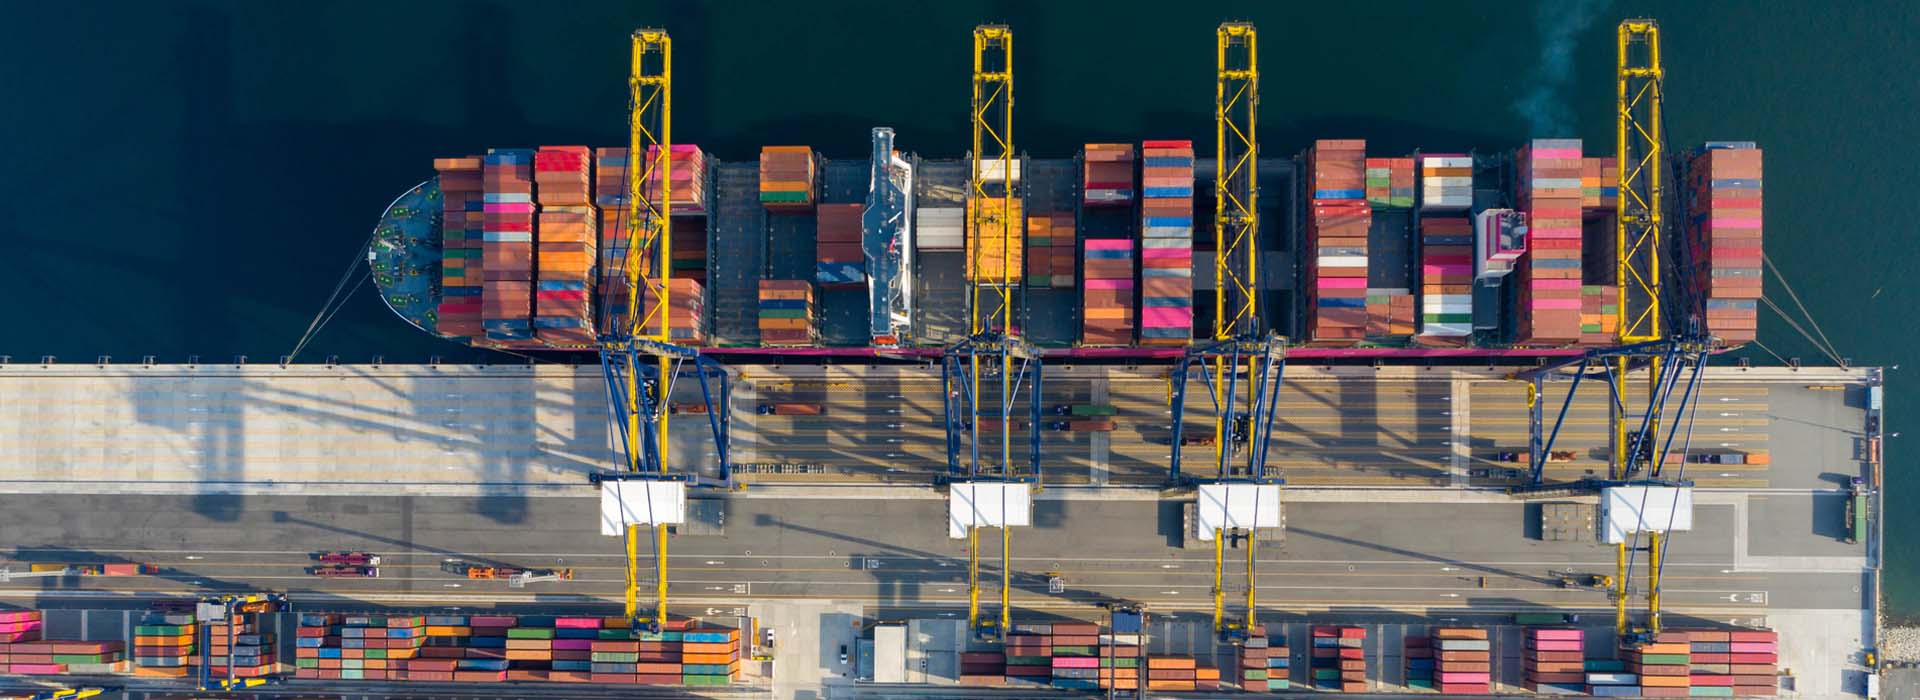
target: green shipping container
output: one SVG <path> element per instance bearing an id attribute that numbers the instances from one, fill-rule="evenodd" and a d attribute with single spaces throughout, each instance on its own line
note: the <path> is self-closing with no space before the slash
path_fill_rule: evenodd
<path id="1" fill-rule="evenodd" d="M 1430 679 L 1416 679 L 1407 681 L 1407 686 L 1412 688 L 1429 689 L 1434 689 L 1434 682 Z"/>
<path id="2" fill-rule="evenodd" d="M 1043 657 L 1007 657 L 1007 665 L 1022 665 L 1045 666 L 1050 666 L 1051 662 L 1049 657 L 1041 656 Z"/>
<path id="3" fill-rule="evenodd" d="M 363 654 L 364 658 L 371 659 L 387 659 L 388 649 L 364 649 Z"/>
<path id="4" fill-rule="evenodd" d="M 1084 404 L 1080 405 L 1074 405 L 1071 410 L 1072 415 L 1077 416 L 1114 416 L 1117 412 L 1114 406 L 1110 405 L 1099 405 Z"/>
<path id="5" fill-rule="evenodd" d="M 809 201 L 810 191 L 792 191 L 788 192 L 772 191 L 761 191 L 759 201 L 775 203 L 805 203 Z"/>
<path id="6" fill-rule="evenodd" d="M 53 654 L 51 663 L 58 664 L 96 664 L 110 662 L 110 655 L 72 654 Z"/>
<path id="7" fill-rule="evenodd" d="M 1651 665 L 1687 665 L 1690 661 L 1690 654 L 1643 654 L 1639 656 L 1640 663 Z"/>
<path id="8" fill-rule="evenodd" d="M 1625 671 L 1627 667 L 1625 661 L 1605 659 L 1589 660 L 1584 662 L 1584 670 L 1596 672 L 1621 672 Z"/>
<path id="9" fill-rule="evenodd" d="M 1278 679 L 1270 678 L 1267 682 L 1267 688 L 1270 690 L 1288 690 L 1290 686 L 1290 680 L 1286 679 Z"/>
<path id="10" fill-rule="evenodd" d="M 154 636 L 177 636 L 188 632 L 187 626 L 181 625 L 137 625 L 135 629 L 135 635 Z"/>
<path id="11" fill-rule="evenodd" d="M 315 658 L 299 658 L 295 659 L 295 668 L 318 668 L 319 664 L 319 659 Z"/>
<path id="12" fill-rule="evenodd" d="M 637 663 L 639 660 L 639 652 L 591 652 L 589 661 L 601 663 Z"/>
<path id="13" fill-rule="evenodd" d="M 554 630 L 550 628 L 529 628 L 516 627 L 507 629 L 507 638 L 512 639 L 550 639 L 554 638 Z"/>
<path id="14" fill-rule="evenodd" d="M 340 670 L 342 680 L 364 680 L 364 671 L 357 669 L 346 669 L 344 668 Z"/>
<path id="15" fill-rule="evenodd" d="M 1317 680 L 1339 679 L 1340 675 L 1340 670 L 1336 668 L 1331 669 L 1325 668 L 1313 669 L 1313 678 Z"/>
<path id="16" fill-rule="evenodd" d="M 759 318 L 782 319 L 803 319 L 810 318 L 809 310 L 805 309 L 761 309 L 758 313 Z"/>
<path id="17" fill-rule="evenodd" d="M 1268 672 L 1263 669 L 1249 669 L 1244 672 L 1244 678 L 1248 680 L 1263 681 L 1267 680 Z"/>
<path id="18" fill-rule="evenodd" d="M 730 676 L 722 675 L 682 675 L 684 685 L 695 686 L 724 686 L 732 684 Z"/>

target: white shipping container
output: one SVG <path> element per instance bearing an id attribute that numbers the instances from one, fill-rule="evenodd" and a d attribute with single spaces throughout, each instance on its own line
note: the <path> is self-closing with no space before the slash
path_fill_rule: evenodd
<path id="1" fill-rule="evenodd" d="M 1367 256 L 1318 256 L 1317 261 L 1318 267 L 1367 267 Z"/>

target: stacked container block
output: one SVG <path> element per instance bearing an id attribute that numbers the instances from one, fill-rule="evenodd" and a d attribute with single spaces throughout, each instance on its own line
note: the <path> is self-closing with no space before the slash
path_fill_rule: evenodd
<path id="1" fill-rule="evenodd" d="M 1189 344 L 1193 338 L 1193 215 L 1194 155 L 1191 141 L 1145 141 L 1142 145 L 1142 219 L 1140 341 L 1143 345 L 1176 346 Z"/>
<path id="2" fill-rule="evenodd" d="M 1450 211 L 1463 211 L 1472 207 L 1473 189 L 1473 157 L 1462 155 L 1431 155 L 1420 157 L 1421 179 L 1421 208 L 1423 212 Z"/>
<path id="3" fill-rule="evenodd" d="M 1582 234 L 1581 217 L 1581 142 L 1577 139 L 1536 139 L 1521 151 L 1518 163 L 1521 180 L 1521 195 L 1529 220 L 1529 248 L 1509 279 L 1518 284 L 1519 314 L 1515 343 L 1523 345 L 1546 346 L 1570 344 L 1580 339 L 1581 249 Z"/>
<path id="4" fill-rule="evenodd" d="M 1491 644 L 1487 629 L 1463 628 L 1440 628 L 1433 630 L 1432 643 L 1435 648 L 1436 663 L 1434 669 L 1435 687 L 1441 694 L 1458 695 L 1483 695 L 1491 692 Z"/>
<path id="5" fill-rule="evenodd" d="M 1132 144 L 1086 144 L 1083 155 L 1084 202 L 1086 206 L 1124 206 L 1132 203 L 1134 196 L 1134 167 L 1135 153 Z"/>
<path id="6" fill-rule="evenodd" d="M 1220 684 L 1219 669 L 1199 664 L 1193 657 L 1182 656 L 1154 655 L 1146 657 L 1146 689 L 1150 691 L 1191 692 L 1209 692 L 1218 690 Z"/>
<path id="7" fill-rule="evenodd" d="M 137 675 L 168 677 L 181 677 L 186 675 L 189 661 L 197 652 L 197 637 L 199 630 L 193 615 L 151 612 L 144 615 L 134 629 L 132 661 Z"/>
<path id="8" fill-rule="evenodd" d="M 125 660 L 125 644 L 119 641 L 83 641 L 49 640 L 43 638 L 43 622 L 41 612 L 33 610 L 0 612 L 0 672 L 23 675 L 103 674 L 127 673 L 131 667 Z"/>
<path id="9" fill-rule="evenodd" d="M 1006 654 L 1002 651 L 977 651 L 961 653 L 959 685 L 966 686 L 1000 686 L 1006 684 Z"/>
<path id="10" fill-rule="evenodd" d="M 1133 311 L 1134 297 L 1134 243 L 1131 239 L 1119 238 L 1098 239 L 1090 238 L 1082 242 L 1085 257 L 1083 265 L 1083 325 L 1080 344 L 1092 347 L 1113 347 L 1126 346 L 1132 344 L 1135 319 Z"/>
<path id="11" fill-rule="evenodd" d="M 1421 249 L 1421 318 L 1420 335 L 1429 338 L 1457 338 L 1472 335 L 1472 286 L 1474 282 L 1472 224 L 1465 218 L 1437 216 L 1422 218 L 1420 222 Z"/>
<path id="12" fill-rule="evenodd" d="M 916 251 L 960 251 L 965 249 L 966 233 L 966 209 L 959 207 L 918 207 L 915 211 L 915 237 Z"/>
<path id="13" fill-rule="evenodd" d="M 261 628 L 254 615 L 241 615 L 237 621 L 199 623 L 206 629 L 211 676 L 217 678 L 233 677 L 240 678 L 258 678 L 282 672 L 276 654 L 275 636 L 272 630 Z M 188 657 L 188 666 L 198 666 L 202 662 L 199 653 Z"/>
<path id="14" fill-rule="evenodd" d="M 665 172 L 657 170 L 651 173 L 646 184 L 648 196 L 654 202 L 671 193 L 670 215 L 694 215 L 707 213 L 707 155 L 698 146 L 690 144 L 676 144 L 671 146 L 668 166 Z M 649 155 L 658 154 L 658 146 L 649 146 Z M 670 192 L 666 188 L 666 176 L 670 174 L 671 180 Z"/>
<path id="15" fill-rule="evenodd" d="M 672 219 L 671 263 L 672 275 L 676 278 L 685 277 L 705 284 L 708 253 L 707 246 L 707 219 L 700 217 L 678 217 Z"/>
<path id="16" fill-rule="evenodd" d="M 1637 648 L 1623 651 L 1627 665 L 1627 671 L 1637 677 L 1641 697 L 1689 697 L 1691 652 L 1687 634 L 1683 632 L 1663 632 L 1653 636 L 1653 641 Z"/>
<path id="17" fill-rule="evenodd" d="M 1414 199 L 1414 158 L 1375 159 L 1370 158 L 1365 160 L 1365 189 L 1367 201 L 1374 206 L 1401 209 L 1412 208 Z"/>
<path id="18" fill-rule="evenodd" d="M 1523 653 L 1524 681 L 1526 689 L 1539 693 L 1578 694 L 1584 691 L 1583 684 L 1591 681 L 1587 676 L 1584 664 L 1584 630 L 1531 627 L 1525 630 L 1525 649 Z"/>
<path id="19" fill-rule="evenodd" d="M 1366 336 L 1370 338 L 1399 338 L 1413 335 L 1415 328 L 1415 299 L 1410 290 L 1402 288 L 1368 288 L 1365 300 L 1365 309 L 1367 316 Z"/>
<path id="20" fill-rule="evenodd" d="M 671 342 L 683 345 L 702 345 L 706 342 L 704 319 L 704 288 L 699 282 L 689 279 L 674 278 L 668 281 L 668 303 L 667 314 Z M 642 314 L 657 304 L 657 294 L 653 287 L 648 287 L 643 295 L 641 309 Z M 657 321 L 649 321 L 642 335 L 651 335 L 657 332 Z"/>
<path id="21" fill-rule="evenodd" d="M 482 297 L 482 324 L 486 339 L 491 343 L 511 347 L 529 347 L 533 339 L 532 312 L 534 272 L 534 230 L 537 208 L 534 200 L 533 151 L 522 149 L 495 149 L 483 158 L 483 269 L 485 281 Z"/>
<path id="22" fill-rule="evenodd" d="M 1435 689 L 1435 665 L 1436 661 L 1430 637 L 1409 635 L 1404 638 L 1403 654 L 1406 662 L 1405 685 L 1414 689 L 1431 690 Z"/>
<path id="23" fill-rule="evenodd" d="M 592 206 L 592 151 L 585 146 L 543 146 L 534 156 L 537 210 L 535 231 L 537 271 L 534 292 L 534 332 L 541 344 L 553 347 L 580 347 L 594 343 L 590 282 L 596 260 L 598 213 Z"/>
<path id="24" fill-rule="evenodd" d="M 1584 345 L 1611 345 L 1615 343 L 1618 323 L 1618 287 L 1613 285 L 1587 285 L 1582 287 L 1581 304 L 1581 330 L 1580 343 Z"/>
<path id="25" fill-rule="evenodd" d="M 1046 215 L 1030 215 L 1027 219 L 1027 231 L 1026 282 L 1029 287 L 1070 288 L 1074 286 L 1075 252 L 1075 231 L 1072 213 L 1055 213 Z"/>
<path id="26" fill-rule="evenodd" d="M 818 331 L 814 323 L 815 307 L 811 283 L 804 280 L 761 280 L 758 293 L 759 305 L 758 325 L 762 344 L 768 347 L 805 347 L 815 345 L 818 340 Z"/>
<path id="27" fill-rule="evenodd" d="M 1688 241 L 1696 298 L 1705 298 L 1707 332 L 1733 345 L 1754 341 L 1757 333 L 1757 306 L 1762 295 L 1762 151 L 1748 145 L 1731 148 L 1706 148 L 1694 156 L 1688 172 Z"/>
<path id="28" fill-rule="evenodd" d="M 609 325 L 623 318 L 627 301 L 626 284 L 622 275 L 631 224 L 627 181 L 628 150 L 624 148 L 596 148 L 594 154 L 594 200 L 598 208 L 598 275 L 596 291 L 592 296 L 596 304 L 603 304 L 597 317 Z"/>
<path id="29" fill-rule="evenodd" d="M 1264 628 L 1258 627 L 1250 632 L 1238 651 L 1239 671 L 1238 681 L 1242 689 L 1249 692 L 1269 692 L 1290 690 L 1289 672 L 1290 652 L 1284 636 L 1268 636 Z"/>
<path id="30" fill-rule="evenodd" d="M 482 252 L 483 222 L 483 186 L 481 157 L 435 159 L 434 163 L 442 193 L 442 298 L 437 310 L 436 329 L 444 335 L 466 338 L 482 337 L 482 298 L 484 283 Z"/>
<path id="31" fill-rule="evenodd" d="M 1024 238 L 1022 204 L 1019 198 L 1013 199 L 1010 208 L 1006 200 L 995 197 L 968 200 L 968 232 L 966 266 L 966 276 L 969 281 L 1001 284 L 1004 278 L 1018 284 L 1023 266 Z M 1010 223 L 1003 238 L 999 225 L 973 226 L 976 211 Z M 858 230 L 856 217 L 856 235 Z"/>
<path id="32" fill-rule="evenodd" d="M 810 211 L 816 202 L 814 193 L 817 171 L 817 159 L 809 146 L 767 146 L 762 149 L 759 167 L 760 201 L 767 210 L 778 212 Z"/>
<path id="33" fill-rule="evenodd" d="M 326 614 L 302 614 L 296 651 L 296 678 L 445 682 L 491 682 L 530 681 L 673 685 L 726 685 L 738 679 L 741 645 L 737 629 L 691 629 L 688 621 L 674 621 L 660 634 L 632 631 L 623 618 L 525 616 L 346 616 Z"/>
<path id="34" fill-rule="evenodd" d="M 1365 337 L 1367 282 L 1367 245 L 1372 209 L 1364 199 L 1364 140 L 1319 140 L 1309 154 L 1311 207 L 1307 233 L 1308 272 L 1310 340 L 1323 345 L 1351 344 Z"/>
<path id="35" fill-rule="evenodd" d="M 1688 630 L 1690 695 L 1696 697 L 1763 697 L 1776 695 L 1778 688 L 1778 653 L 1776 633 L 1770 630 Z"/>
<path id="36" fill-rule="evenodd" d="M 866 283 L 866 256 L 862 243 L 862 218 L 865 205 L 852 203 L 848 204 L 821 204 L 817 206 L 817 281 L 824 286 L 861 285 Z"/>
<path id="37" fill-rule="evenodd" d="M 1617 207 L 1618 185 L 1618 170 L 1616 157 L 1589 157 L 1582 160 L 1582 207 L 1589 210 L 1613 210 Z"/>
<path id="38" fill-rule="evenodd" d="M 1365 650 L 1366 628 L 1352 626 L 1312 626 L 1311 674 L 1314 689 L 1344 692 L 1367 692 L 1369 688 Z"/>

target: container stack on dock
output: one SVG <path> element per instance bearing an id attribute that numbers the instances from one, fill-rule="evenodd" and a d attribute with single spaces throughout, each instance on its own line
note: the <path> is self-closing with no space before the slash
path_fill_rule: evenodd
<path id="1" fill-rule="evenodd" d="M 1194 159 L 1192 142 L 1183 140 L 1161 140 L 1142 143 L 1142 219 L 1140 341 L 1142 345 L 1165 346 L 1187 345 L 1193 338 L 1193 209 Z"/>
<path id="2" fill-rule="evenodd" d="M 434 163 L 442 193 L 442 297 L 436 312 L 436 329 L 442 334 L 465 338 L 478 338 L 483 336 L 481 299 L 484 285 L 482 250 L 483 222 L 483 186 L 481 157 L 435 159 Z"/>
<path id="3" fill-rule="evenodd" d="M 598 248 L 598 212 L 592 207 L 591 150 L 583 146 L 547 146 L 534 153 L 534 168 L 538 209 L 535 231 L 537 273 L 535 282 L 534 325 L 536 338 L 544 345 L 556 347 L 581 347 L 595 342 L 589 287 Z"/>
<path id="4" fill-rule="evenodd" d="M 1220 689 L 1219 669 L 1200 665 L 1195 658 L 1188 656 L 1153 655 L 1146 657 L 1147 690 L 1176 692 L 1187 691 L 1211 692 Z"/>
<path id="5" fill-rule="evenodd" d="M 1134 196 L 1134 147 L 1130 144 L 1086 144 L 1083 152 L 1084 170 L 1083 174 L 1084 190 L 1083 198 L 1086 206 L 1124 206 L 1132 203 Z"/>
<path id="6" fill-rule="evenodd" d="M 1581 278 L 1581 174 L 1582 162 L 1580 139 L 1535 139 L 1521 151 L 1517 164 L 1521 179 L 1520 194 L 1529 218 L 1529 248 L 1510 277 L 1519 285 L 1519 306 L 1516 343 L 1524 345 L 1564 345 L 1580 340 Z"/>
<path id="7" fill-rule="evenodd" d="M 689 279 L 676 278 L 668 281 L 668 321 L 671 342 L 683 345 L 702 345 L 706 342 L 704 288 L 699 282 Z M 643 295 L 641 310 L 644 318 L 647 309 L 658 303 L 656 291 L 650 286 Z M 649 323 L 645 334 L 655 333 L 656 323 Z"/>
<path id="8" fill-rule="evenodd" d="M 1691 630 L 1686 632 L 1689 640 L 1690 695 L 1697 697 L 1759 697 L 1772 696 L 1778 693 L 1777 636 L 1773 630 Z"/>
<path id="9" fill-rule="evenodd" d="M 817 179 L 817 159 L 809 146 L 767 146 L 762 149 L 759 167 L 760 202 L 771 212 L 801 212 L 811 210 L 815 203 L 815 183 Z"/>
<path id="10" fill-rule="evenodd" d="M 667 173 L 657 169 L 648 177 L 647 188 L 648 196 L 655 202 L 662 201 L 662 197 L 671 194 L 670 215 L 687 215 L 704 214 L 707 210 L 707 155 L 695 144 L 675 144 L 670 147 L 668 170 L 672 179 L 670 191 L 663 188 Z M 649 146 L 649 155 L 657 154 L 658 146 Z"/>
<path id="11" fill-rule="evenodd" d="M 1688 238 L 1695 292 L 1706 299 L 1706 331 L 1730 344 L 1752 342 L 1757 336 L 1757 306 L 1762 295 L 1762 151 L 1749 144 L 1735 144 L 1731 147 L 1707 147 L 1694 156 L 1688 172 Z"/>
<path id="12" fill-rule="evenodd" d="M 1023 268 L 1024 237 L 1022 203 L 1017 197 L 1012 202 L 1010 208 L 1006 200 L 999 198 L 968 199 L 969 227 L 967 243 L 966 274 L 969 281 L 999 284 L 1006 278 L 1018 284 Z M 983 213 L 987 220 L 1010 222 L 1004 233 L 998 224 L 975 226 L 970 223 L 982 218 L 974 215 L 976 211 Z"/>
<path id="13" fill-rule="evenodd" d="M 510 347 L 527 347 L 533 339 L 532 314 L 534 267 L 534 227 L 537 208 L 533 196 L 533 151 L 524 149 L 495 149 L 483 158 L 483 244 L 482 266 L 485 280 L 482 297 L 482 324 L 487 342 Z"/>
<path id="14" fill-rule="evenodd" d="M 1309 154 L 1312 204 L 1308 219 L 1307 250 L 1312 258 L 1308 268 L 1310 338 L 1314 343 L 1329 345 L 1351 344 L 1364 338 L 1366 329 L 1367 245 L 1372 210 L 1364 198 L 1364 140 L 1318 140 Z"/>
<path id="15" fill-rule="evenodd" d="M 1290 662 L 1290 652 L 1284 636 L 1269 636 L 1263 626 L 1256 626 L 1239 648 L 1239 684 L 1242 689 L 1249 692 L 1268 692 L 1290 690 L 1289 666 Z"/>
<path id="16" fill-rule="evenodd" d="M 1144 656 L 1143 636 L 1137 631 L 1124 634 L 1116 630 L 1115 634 L 1102 636 L 1102 646 L 1098 649 L 1100 672 L 1100 687 L 1124 691 L 1139 690 L 1142 679 L 1142 660 Z"/>
<path id="17" fill-rule="evenodd" d="M 1406 664 L 1404 680 L 1407 687 L 1412 689 L 1431 690 L 1435 689 L 1435 665 L 1436 661 L 1430 636 L 1407 635 L 1403 640 L 1403 654 Z"/>
<path id="18" fill-rule="evenodd" d="M 52 640 L 44 638 L 42 612 L 35 610 L 0 611 L 0 672 L 24 675 L 97 674 L 127 673 L 131 668 L 125 658 L 125 644 L 120 641 L 82 641 Z"/>
<path id="19" fill-rule="evenodd" d="M 1420 335 L 1431 339 L 1464 337 L 1472 334 L 1472 286 L 1474 282 L 1472 225 L 1467 219 L 1447 216 L 1422 217 L 1420 222 L 1421 250 L 1421 318 Z"/>
<path id="20" fill-rule="evenodd" d="M 1567 694 L 1579 694 L 1584 691 L 1583 684 L 1589 681 L 1584 664 L 1584 632 L 1579 629 L 1565 629 L 1530 627 L 1525 630 L 1525 650 L 1523 655 L 1524 683 L 1527 690 L 1540 693 Z"/>
<path id="21" fill-rule="evenodd" d="M 1311 665 L 1313 689 L 1345 692 L 1366 692 L 1369 688 L 1365 650 L 1366 628 L 1354 626 L 1312 626 L 1311 631 L 1313 641 Z"/>
<path id="22" fill-rule="evenodd" d="M 134 629 L 132 661 L 137 675 L 165 677 L 181 677 L 187 674 L 188 660 L 197 653 L 197 637 L 199 629 L 192 614 L 172 613 L 153 611 L 144 614 Z"/>
<path id="23" fill-rule="evenodd" d="M 817 282 L 826 287 L 862 285 L 866 283 L 866 257 L 862 243 L 862 219 L 864 204 L 853 203 L 849 204 L 819 204 L 816 210 L 817 228 Z"/>
<path id="24" fill-rule="evenodd" d="M 1414 200 L 1414 158 L 1367 158 L 1365 162 L 1365 191 L 1367 200 L 1372 206 L 1401 209 L 1412 208 Z"/>
<path id="25" fill-rule="evenodd" d="M 1473 165 L 1471 156 L 1461 155 L 1428 155 L 1420 157 L 1421 177 L 1421 211 L 1428 212 L 1463 211 L 1471 208 L 1473 196 Z"/>
<path id="26" fill-rule="evenodd" d="M 1085 257 L 1083 267 L 1083 324 L 1080 345 L 1092 347 L 1116 347 L 1132 345 L 1135 324 L 1134 307 L 1134 241 L 1127 238 L 1088 238 L 1082 242 Z"/>
<path id="27" fill-rule="evenodd" d="M 1435 689 L 1446 695 L 1484 695 L 1491 692 L 1491 645 L 1488 630 L 1475 628 L 1440 628 L 1433 630 L 1432 636 L 1437 658 L 1435 665 Z"/>
<path id="28" fill-rule="evenodd" d="M 9 611 L 0 611 L 0 643 L 10 643 L 34 641 L 40 639 L 44 626 L 41 612 L 37 610 L 11 610 Z"/>
<path id="29" fill-rule="evenodd" d="M 212 677 L 258 678 L 282 672 L 278 659 L 274 632 L 260 625 L 256 615 L 240 615 L 237 620 L 222 622 L 201 622 L 207 633 L 210 670 Z M 198 666 L 201 661 L 199 653 L 188 657 L 189 666 Z"/>
<path id="30" fill-rule="evenodd" d="M 1006 684 L 1006 654 L 1002 651 L 973 651 L 961 653 L 960 672 L 958 684 L 964 686 L 1000 686 Z"/>
<path id="31" fill-rule="evenodd" d="M 1027 246 L 1029 250 L 1026 257 L 1027 287 L 1072 288 L 1074 283 L 1076 237 L 1072 213 L 1054 213 L 1042 215 L 1028 215 L 1027 220 Z"/>
<path id="32" fill-rule="evenodd" d="M 1653 636 L 1653 641 L 1634 649 L 1624 650 L 1628 672 L 1638 677 L 1641 697 L 1689 697 L 1691 652 L 1687 634 L 1683 632 L 1663 632 Z"/>
<path id="33" fill-rule="evenodd" d="M 759 310 L 758 323 L 762 345 L 769 347 L 804 347 L 816 345 L 819 335 L 814 322 L 815 306 L 811 283 L 804 280 L 761 280 L 759 288 Z"/>
<path id="34" fill-rule="evenodd" d="M 1582 207 L 1589 210 L 1609 211 L 1616 209 L 1618 190 L 1618 174 L 1617 159 L 1612 157 L 1589 157 L 1582 160 Z"/>
<path id="35" fill-rule="evenodd" d="M 674 685 L 727 685 L 737 678 L 741 645 L 737 629 L 691 629 L 691 621 L 675 620 L 659 633 L 636 632 L 621 618 L 530 616 L 403 616 L 302 614 L 296 651 L 296 678 L 446 682 L 490 682 L 531 681 Z"/>

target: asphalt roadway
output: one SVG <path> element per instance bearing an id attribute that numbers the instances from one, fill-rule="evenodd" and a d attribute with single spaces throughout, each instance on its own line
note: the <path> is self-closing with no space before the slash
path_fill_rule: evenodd
<path id="1" fill-rule="evenodd" d="M 6 562 L 138 561 L 160 565 L 160 576 L 76 577 L 0 584 L 13 602 L 102 602 L 219 590 L 284 590 L 315 600 L 333 596 L 399 606 L 541 602 L 554 605 L 619 600 L 624 569 L 619 539 L 599 536 L 593 499 L 549 497 L 8 496 L 0 496 L 0 511 L 30 515 L 0 522 Z M 1477 612 L 1610 608 L 1604 593 L 1558 588 L 1555 571 L 1604 572 L 1612 569 L 1612 550 L 1588 542 L 1550 542 L 1530 538 L 1529 505 L 1518 503 L 1295 502 L 1289 505 L 1287 539 L 1260 548 L 1258 580 L 1261 607 L 1275 611 L 1473 609 Z M 943 499 L 818 499 L 732 498 L 723 535 L 673 537 L 669 591 L 679 613 L 697 614 L 744 600 L 821 599 L 855 601 L 880 608 L 952 608 L 965 602 L 965 545 L 946 536 Z M 1211 554 L 1178 548 L 1178 505 L 1150 500 L 1038 500 L 1034 527 L 1016 530 L 1013 551 L 1015 607 L 1026 612 L 1073 611 L 1107 600 L 1139 601 L 1165 611 L 1210 606 Z M 1790 555 L 1838 560 L 1862 551 L 1828 537 L 1804 536 L 1770 558 L 1753 558 L 1737 506 L 1701 504 L 1695 530 L 1672 540 L 1664 594 L 1666 609 L 1713 615 L 1754 615 L 1767 608 L 1861 609 L 1862 571 L 1844 566 L 1767 565 Z M 503 581 L 471 581 L 441 572 L 447 558 L 524 567 L 572 567 L 577 579 L 510 590 Z M 312 552 L 363 549 L 386 557 L 379 579 L 319 579 L 305 574 Z M 987 597 L 997 597 L 999 543 L 988 537 Z M 1769 495 L 1778 510 L 1803 496 Z M 1229 557 L 1229 579 L 1240 580 L 1238 558 Z M 1057 576 L 1064 590 L 1047 592 Z"/>

